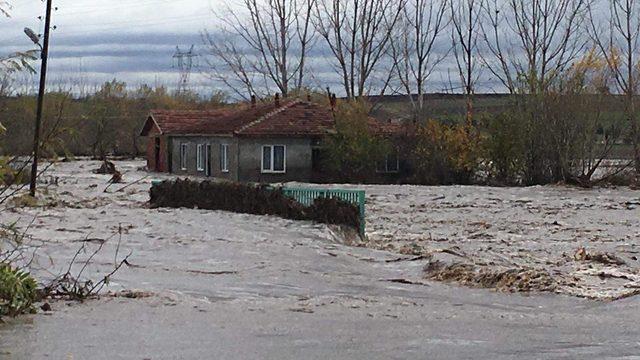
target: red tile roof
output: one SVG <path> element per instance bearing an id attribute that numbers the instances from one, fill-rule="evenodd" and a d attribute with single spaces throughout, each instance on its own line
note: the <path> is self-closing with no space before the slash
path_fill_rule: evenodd
<path id="1" fill-rule="evenodd" d="M 319 136 L 325 134 L 334 128 L 334 122 L 331 111 L 315 104 L 294 100 L 276 107 L 274 103 L 253 106 L 243 105 L 239 107 L 208 111 L 170 110 L 152 110 L 140 135 L 148 136 L 154 125 L 162 135 L 228 135 L 251 136 Z"/>
<path id="2" fill-rule="evenodd" d="M 236 131 L 237 136 L 289 136 L 293 137 L 308 136 L 321 136 L 333 131 L 335 127 L 335 121 L 331 110 L 320 105 L 308 102 L 296 101 L 288 103 L 264 116 L 244 126 Z"/>
<path id="3" fill-rule="evenodd" d="M 238 107 L 207 111 L 173 110 L 152 110 L 141 133 L 142 136 L 148 136 L 154 128 L 163 135 L 231 135 L 251 137 L 277 136 L 292 137 L 319 137 L 335 131 L 335 121 L 331 110 L 324 106 L 309 102 L 295 100 L 287 102 L 283 102 L 278 108 L 274 103 L 255 105 L 257 106 L 243 105 Z M 373 132 L 383 135 L 397 134 L 401 129 L 401 125 L 393 123 L 384 123 L 371 118 L 370 123 Z"/>

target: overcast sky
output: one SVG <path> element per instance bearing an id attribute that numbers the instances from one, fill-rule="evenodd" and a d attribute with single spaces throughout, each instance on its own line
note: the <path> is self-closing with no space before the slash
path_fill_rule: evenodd
<path id="1" fill-rule="evenodd" d="M 106 1 L 84 0 L 54 0 L 54 6 L 58 8 L 53 14 L 53 23 L 58 28 L 52 32 L 50 74 L 51 84 L 83 81 L 92 84 L 116 78 L 134 85 L 142 83 L 162 83 L 172 85 L 178 81 L 172 64 L 172 57 L 178 44 L 186 50 L 191 44 L 201 45 L 199 33 L 206 28 L 211 29 L 215 27 L 211 9 L 219 4 L 220 0 L 110 0 Z M 10 0 L 12 6 L 11 19 L 0 19 L 0 55 L 32 48 L 31 42 L 23 33 L 23 27 L 30 27 L 41 34 L 45 25 L 37 17 L 44 14 L 45 4 L 40 0 Z M 195 76 L 194 82 L 202 81 Z"/>
<path id="2" fill-rule="evenodd" d="M 97 84 L 114 79 L 125 81 L 132 87 L 142 84 L 175 86 L 179 81 L 172 57 L 178 45 L 185 50 L 192 44 L 196 45 L 196 51 L 202 52 L 201 32 L 205 29 L 214 32 L 218 26 L 212 11 L 221 9 L 223 2 L 235 0 L 53 0 L 56 10 L 53 14 L 53 24 L 58 28 L 52 32 L 49 75 L 49 83 L 54 89 L 57 85 L 82 84 L 89 90 Z M 0 55 L 32 49 L 33 45 L 23 32 L 24 27 L 30 27 L 38 33 L 42 33 L 44 25 L 38 16 L 44 15 L 45 5 L 42 0 L 8 0 L 13 6 L 10 19 L 0 19 Z M 323 89 L 328 85 L 339 92 L 340 84 L 320 43 L 313 49 L 308 65 L 310 86 Z M 200 74 L 196 67 L 191 82 L 192 87 L 204 95 L 216 90 L 222 84 L 216 84 Z M 448 66 L 444 64 L 431 80 L 432 87 L 428 91 L 444 91 L 452 75 L 447 72 Z M 18 90 L 22 92 L 35 90 L 36 79 L 32 74 L 30 79 L 19 79 L 18 83 L 30 84 L 31 88 Z M 443 37 L 443 49 L 449 46 L 450 39 Z M 200 59 L 201 66 L 206 63 Z M 483 91 L 492 91 L 489 87 Z"/>

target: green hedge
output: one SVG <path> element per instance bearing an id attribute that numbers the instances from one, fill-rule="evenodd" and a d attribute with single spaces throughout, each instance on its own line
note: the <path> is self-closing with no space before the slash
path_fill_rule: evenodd
<path id="1" fill-rule="evenodd" d="M 336 198 L 319 198 L 310 206 L 306 207 L 295 200 L 283 194 L 281 189 L 269 187 L 264 185 L 253 185 L 229 182 L 197 181 L 179 179 L 174 181 L 166 181 L 154 184 L 150 190 L 151 206 L 155 208 L 162 207 L 178 208 L 182 207 L 212 210 L 218 210 L 261 215 L 272 215 L 295 220 L 310 220 L 322 223 L 344 225 L 359 229 L 359 211 L 357 206 Z"/>

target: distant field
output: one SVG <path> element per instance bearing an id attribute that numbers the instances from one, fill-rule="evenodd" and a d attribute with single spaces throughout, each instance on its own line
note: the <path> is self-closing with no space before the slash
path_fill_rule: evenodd
<path id="1" fill-rule="evenodd" d="M 427 106 L 426 118 L 444 121 L 459 121 L 465 113 L 466 109 L 465 97 L 460 94 L 427 94 L 425 99 Z M 375 96 L 369 97 L 370 102 L 375 105 L 374 110 L 374 116 L 383 119 L 394 119 L 405 118 L 410 115 L 411 107 L 411 102 L 408 96 L 404 95 L 386 95 L 384 96 Z M 474 112 L 478 114 L 494 114 L 502 112 L 506 110 L 513 105 L 514 96 L 507 94 L 479 94 L 474 96 Z M 602 104 L 600 109 L 603 113 L 602 118 L 604 123 L 623 120 L 624 103 L 622 98 L 618 96 L 611 96 L 609 100 Z"/>

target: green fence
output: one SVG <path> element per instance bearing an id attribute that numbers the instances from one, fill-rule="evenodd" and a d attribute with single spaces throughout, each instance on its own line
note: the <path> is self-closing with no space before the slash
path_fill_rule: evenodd
<path id="1" fill-rule="evenodd" d="M 338 198 L 342 200 L 358 206 L 360 221 L 360 227 L 359 231 L 361 236 L 365 235 L 365 190 L 352 190 L 330 189 L 306 188 L 294 188 L 286 187 L 282 189 L 285 195 L 292 197 L 305 206 L 311 206 L 316 198 Z"/>

